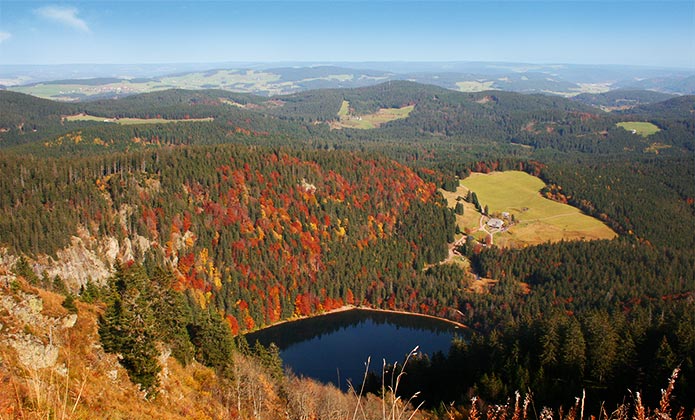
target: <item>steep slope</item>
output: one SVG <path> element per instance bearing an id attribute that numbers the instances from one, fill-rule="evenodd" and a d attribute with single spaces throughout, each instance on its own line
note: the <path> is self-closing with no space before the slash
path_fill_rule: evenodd
<path id="1" fill-rule="evenodd" d="M 101 269 L 89 273 L 108 273 L 116 260 L 148 260 L 153 264 L 172 268 L 177 275 L 176 288 L 189 290 L 202 307 L 214 306 L 226 315 L 234 332 L 268 324 L 297 315 L 307 315 L 353 303 L 370 303 L 376 306 L 394 305 L 397 296 L 401 306 L 432 313 L 447 312 L 446 301 L 421 310 L 428 298 L 418 299 L 412 294 L 423 277 L 422 266 L 443 259 L 453 235 L 453 218 L 433 184 L 424 181 L 407 167 L 385 159 L 335 152 L 299 152 L 226 146 L 166 150 L 75 160 L 40 160 L 11 157 L 1 160 L 3 202 L 0 237 L 11 253 L 32 255 L 37 276 L 46 270 L 53 275 L 61 273 L 60 261 L 70 260 Z M 73 291 L 86 284 L 87 273 L 69 278 Z M 382 261 L 379 266 L 367 262 L 376 258 Z M 92 281 L 104 281 L 104 274 Z"/>
<path id="2" fill-rule="evenodd" d="M 99 323 L 104 311 L 103 303 L 87 303 L 76 300 L 68 305 L 64 296 L 28 284 L 25 279 L 10 272 L 6 264 L 0 263 L 0 375 L 0 410 L 3 418 L 43 419 L 48 418 L 91 419 L 97 418 L 172 419 L 273 418 L 281 417 L 352 418 L 356 406 L 362 405 L 362 419 L 381 417 L 381 400 L 375 397 L 358 399 L 354 394 L 345 394 L 335 387 L 283 374 L 262 349 L 243 347 L 232 351 L 233 377 L 229 378 L 195 361 L 190 361 L 184 365 L 171 356 L 171 348 L 159 342 L 156 361 L 160 368 L 156 393 L 147 393 L 129 380 L 129 373 L 122 365 L 122 355 L 105 352 L 100 338 Z M 411 414 L 412 409 L 399 402 L 395 407 Z M 416 414 L 413 418 L 423 418 Z"/>
<path id="3" fill-rule="evenodd" d="M 197 364 L 192 364 L 184 368 L 163 350 L 160 360 L 164 368 L 162 376 L 162 391 L 154 404 L 146 400 L 143 393 L 128 379 L 128 374 L 120 364 L 118 355 L 105 353 L 100 342 L 97 325 L 97 319 L 103 308 L 77 301 L 70 311 L 60 304 L 65 300 L 64 296 L 28 285 L 24 279 L 7 272 L 7 265 L 2 266 L 4 283 L 0 284 L 0 321 L 4 327 L 0 331 L 0 373 L 3 377 L 0 387 L 0 405 L 3 415 L 18 418 L 45 418 L 51 416 L 70 418 L 88 418 L 121 416 L 134 419 L 157 418 L 187 418 L 191 416 L 220 417 L 225 411 L 222 401 L 212 397 L 210 392 L 220 385 L 213 372 Z"/>

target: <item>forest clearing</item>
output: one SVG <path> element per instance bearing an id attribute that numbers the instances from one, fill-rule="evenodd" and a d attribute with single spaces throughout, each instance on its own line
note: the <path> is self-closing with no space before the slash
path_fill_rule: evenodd
<path id="1" fill-rule="evenodd" d="M 358 116 L 351 114 L 350 109 L 349 101 L 343 100 L 341 107 L 337 114 L 339 118 L 339 121 L 331 123 L 331 129 L 349 128 L 362 129 L 372 129 L 377 128 L 383 124 L 400 119 L 406 119 L 416 106 L 412 105 L 406 106 L 399 108 L 381 108 L 375 113 Z"/>
<path id="2" fill-rule="evenodd" d="M 573 240 L 611 239 L 618 235 L 600 220 L 582 213 L 579 209 L 569 205 L 551 200 L 542 196 L 539 191 L 545 186 L 541 179 L 520 171 L 506 171 L 486 174 L 473 173 L 461 182 L 456 192 L 443 192 L 450 208 L 456 207 L 457 197 L 466 197 L 469 191 L 475 192 L 482 208 L 488 206 L 488 214 L 500 216 L 506 214 L 505 226 L 494 234 L 494 244 L 503 247 L 517 247 L 542 243 Z M 462 231 L 469 231 L 479 240 L 484 241 L 487 234 L 480 226 L 480 214 L 472 203 L 463 201 L 464 215 L 457 215 L 457 223 Z M 508 228 L 513 221 L 513 226 Z"/>
<path id="3" fill-rule="evenodd" d="M 628 131 L 630 131 L 643 137 L 647 137 L 660 131 L 660 128 L 652 123 L 648 122 L 621 122 L 616 125 Z"/>
<path id="4" fill-rule="evenodd" d="M 154 118 L 108 118 L 95 116 L 84 114 L 65 116 L 65 120 L 70 121 L 93 121 L 119 124 L 124 125 L 147 124 L 171 123 L 182 122 L 206 122 L 213 121 L 213 117 L 205 118 L 172 119 Z"/>

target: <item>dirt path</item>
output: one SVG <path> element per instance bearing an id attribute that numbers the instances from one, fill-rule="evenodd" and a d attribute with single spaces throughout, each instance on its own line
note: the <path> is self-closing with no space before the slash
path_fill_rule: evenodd
<path id="1" fill-rule="evenodd" d="M 439 264 L 446 264 L 451 262 L 456 257 L 462 257 L 462 255 L 456 251 L 456 247 L 464 245 L 466 240 L 466 236 L 462 236 L 461 238 L 448 245 L 448 255 L 446 259 L 442 260 Z"/>
<path id="2" fill-rule="evenodd" d="M 481 215 L 479 223 L 479 230 L 480 230 L 486 233 L 490 238 L 490 245 L 492 245 L 494 244 L 494 240 L 493 233 L 489 232 L 485 227 L 484 220 L 483 220 L 485 216 Z"/>

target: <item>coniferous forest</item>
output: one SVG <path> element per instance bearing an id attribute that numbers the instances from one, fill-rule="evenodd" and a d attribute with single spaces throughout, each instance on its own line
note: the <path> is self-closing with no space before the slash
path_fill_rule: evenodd
<path id="1" fill-rule="evenodd" d="M 401 310 L 447 318 L 470 326 L 470 337 L 453 342 L 448 354 L 414 358 L 400 390 L 406 398 L 416 392 L 433 412 L 448 404 L 466 405 L 473 394 L 490 403 L 502 403 L 517 390 L 531 390 L 539 404 L 568 406 L 585 390 L 594 403 L 612 407 L 624 401 L 629 389 L 643 391 L 644 399 L 656 406 L 664 383 L 675 367 L 680 367 L 673 404 L 692 411 L 695 400 L 695 137 L 695 97 L 686 96 L 612 113 L 564 98 L 503 92 L 460 93 L 406 81 L 350 90 L 322 90 L 271 98 L 217 91 L 167 91 L 112 100 L 63 104 L 0 90 L 0 242 L 5 254 L 18 257 L 13 270 L 34 284 L 86 301 L 105 303 L 98 328 L 105 351 L 119 353 L 131 379 L 156 395 L 158 372 L 156 342 L 166 342 L 182 364 L 194 359 L 228 377 L 234 376 L 227 348 L 245 347 L 279 370 L 276 349 L 249 349 L 241 334 L 294 317 L 309 316 L 349 305 Z M 615 240 L 546 243 L 518 249 L 504 249 L 470 241 L 457 248 L 471 266 L 443 265 L 458 234 L 454 209 L 449 208 L 439 189 L 451 190 L 473 172 L 523 170 L 544 180 L 544 196 L 570 204 L 601 220 L 619 234 Z M 99 259 L 109 260 L 104 243 L 118 244 L 108 281 L 51 278 L 36 269 L 39 261 L 58 258 L 77 238 L 100 252 Z M 344 100 L 357 115 L 414 104 L 410 116 L 367 130 L 330 128 Z M 660 131 L 645 138 L 615 125 L 639 119 L 653 123 Z M 109 121 L 124 118 L 208 119 L 212 120 L 122 124 Z M 477 275 L 498 281 L 482 293 L 469 288 Z M 67 120 L 65 115 L 92 115 L 110 122 Z"/>

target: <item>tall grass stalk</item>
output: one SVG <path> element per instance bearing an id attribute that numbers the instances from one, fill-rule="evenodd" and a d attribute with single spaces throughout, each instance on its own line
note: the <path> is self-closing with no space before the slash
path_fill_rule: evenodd
<path id="1" fill-rule="evenodd" d="M 386 360 L 383 361 L 382 372 L 382 416 L 383 420 L 400 420 L 406 412 L 407 408 L 412 405 L 412 401 L 421 393 L 417 392 L 411 396 L 404 405 L 401 400 L 397 395 L 400 383 L 404 375 L 406 374 L 405 369 L 411 357 L 418 352 L 419 346 L 416 346 L 407 356 L 404 363 L 395 379 L 395 382 L 392 374 L 391 384 L 388 390 L 391 398 L 390 409 L 390 413 L 387 414 L 385 409 L 386 405 L 386 391 L 383 379 L 386 375 Z M 417 413 L 424 403 L 422 401 L 414 410 L 408 418 L 408 420 L 412 419 Z M 395 363 L 393 369 L 395 374 L 397 367 L 397 363 Z"/>
<path id="2" fill-rule="evenodd" d="M 398 390 L 402 379 L 406 373 L 405 369 L 410 359 L 417 353 L 419 346 L 416 346 L 407 356 L 397 375 L 392 375 L 391 376 L 391 382 L 387 387 L 386 383 L 387 365 L 386 360 L 383 360 L 382 369 L 381 400 L 381 420 L 400 420 L 404 419 L 411 420 L 415 417 L 424 403 L 422 402 L 410 412 L 409 408 L 420 393 L 417 392 L 404 402 L 398 395 Z M 362 385 L 359 393 L 356 393 L 354 387 L 350 383 L 350 389 L 357 399 L 353 413 L 352 420 L 358 420 L 358 413 L 362 413 L 362 420 L 374 420 L 365 413 L 362 401 L 364 394 L 365 385 L 369 374 L 369 367 L 371 358 L 368 358 L 365 367 Z M 393 367 L 393 374 L 399 369 L 397 362 Z"/>
<path id="3" fill-rule="evenodd" d="M 11 410 L 12 414 L 10 418 L 33 419 L 58 419 L 65 420 L 73 418 L 79 406 L 85 388 L 87 384 L 87 376 L 83 377 L 76 395 L 73 400 L 70 391 L 70 365 L 67 364 L 65 374 L 58 374 L 54 368 L 20 368 L 15 364 L 13 369 L 9 364 L 13 393 L 14 403 Z M 0 420 L 4 420 L 7 413 L 0 413 Z M 4 356 L 2 360 L 7 360 Z"/>
<path id="4" fill-rule="evenodd" d="M 361 399 L 363 395 L 366 381 L 368 374 L 371 357 L 368 357 L 367 361 L 365 364 L 365 371 L 361 387 L 359 394 L 356 394 L 357 400 L 353 416 L 353 420 L 357 420 L 357 414 L 359 409 L 362 409 L 363 418 L 367 418 L 361 406 Z M 350 388 L 354 394 L 354 388 L 350 384 Z"/>

